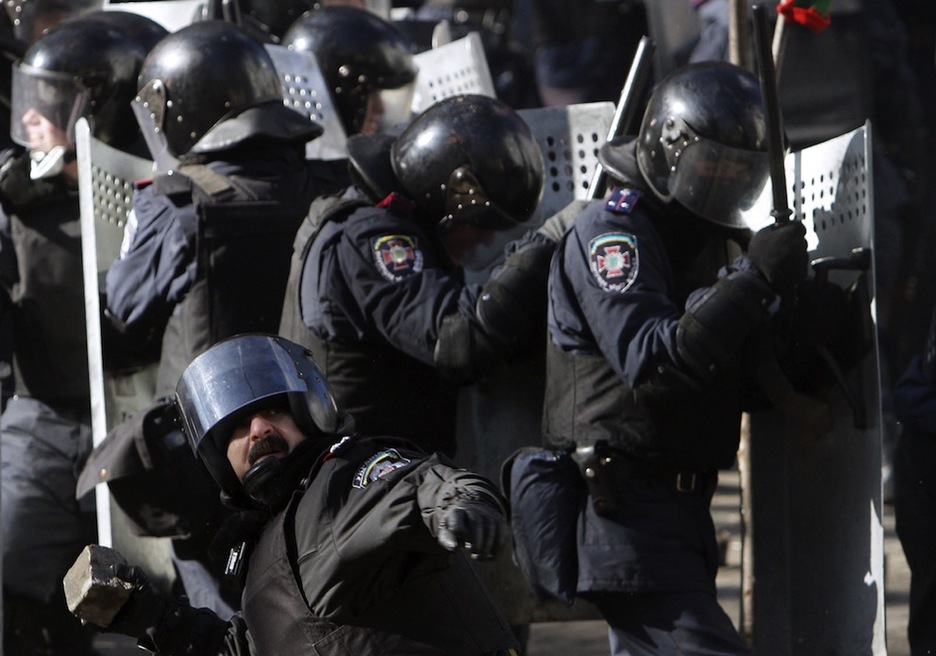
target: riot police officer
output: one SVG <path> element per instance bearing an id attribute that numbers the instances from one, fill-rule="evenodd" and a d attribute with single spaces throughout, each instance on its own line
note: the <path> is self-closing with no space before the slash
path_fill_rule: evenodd
<path id="1" fill-rule="evenodd" d="M 219 21 L 202 21 L 188 26 L 164 38 L 147 57 L 140 75 L 140 90 L 134 103 L 157 163 L 164 159 L 172 169 L 138 185 L 119 258 L 109 269 L 106 282 L 108 312 L 127 330 L 157 334 L 163 343 L 157 396 L 169 394 L 183 367 L 198 353 L 222 335 L 241 330 L 217 323 L 234 319 L 227 315 L 214 316 L 207 327 L 186 323 L 185 302 L 202 303 L 200 284 L 208 273 L 196 250 L 196 224 L 201 213 L 246 211 L 274 232 L 278 215 L 295 229 L 313 198 L 332 189 L 323 186 L 304 157 L 304 145 L 321 134 L 321 127 L 284 105 L 278 77 L 267 51 L 238 25 Z M 269 279 L 269 272 L 253 272 L 256 279 Z M 267 271 L 277 266 L 277 262 L 265 262 Z"/>
<path id="2" fill-rule="evenodd" d="M 11 136 L 27 150 L 10 153 L 0 171 L 0 197 L 3 231 L 0 235 L 0 266 L 6 299 L 5 310 L 11 314 L 16 389 L 2 416 L 2 496 L 5 648 L 7 654 L 88 653 L 91 638 L 70 616 L 61 597 L 60 576 L 95 531 L 93 498 L 75 500 L 76 475 L 91 449 L 90 410 L 74 127 L 76 119 L 86 116 L 96 137 L 115 147 L 130 150 L 140 140 L 129 104 L 135 92 L 137 76 L 150 44 L 146 36 L 124 24 L 109 23 L 87 16 L 70 19 L 46 31 L 29 47 L 13 69 Z"/>
<path id="3" fill-rule="evenodd" d="M 335 189 L 318 178 L 314 164 L 305 159 L 305 144 L 322 133 L 321 127 L 283 104 L 279 78 L 266 48 L 237 24 L 215 20 L 195 22 L 165 37 L 149 54 L 140 73 L 135 110 L 161 174 L 137 185 L 119 258 L 110 266 L 106 278 L 106 310 L 124 334 L 137 339 L 155 339 L 160 348 L 154 404 L 139 415 L 167 417 L 172 411 L 170 395 L 182 370 L 196 356 L 218 340 L 240 332 L 277 329 L 294 233 L 314 198 Z M 207 494 L 180 508 L 162 508 L 186 523 L 174 531 L 161 526 L 157 535 L 172 534 L 175 567 L 194 602 L 230 614 L 238 602 L 235 590 L 225 597 L 217 586 L 224 565 L 210 560 L 208 549 L 215 527 L 229 515 L 216 497 Z M 121 458 L 122 450 L 136 450 L 133 430 L 114 429 L 114 439 L 91 456 L 97 467 Z M 146 421 L 137 424 L 152 454 L 166 450 L 178 434 L 173 430 L 148 431 Z M 141 500 L 138 494 L 126 500 L 115 497 L 132 516 Z M 171 487 L 179 472 L 156 470 Z M 196 482 L 205 474 L 191 462 L 190 478 Z"/>
<path id="4" fill-rule="evenodd" d="M 280 333 L 309 347 L 332 384 L 339 399 L 365 433 L 388 429 L 433 451 L 454 452 L 456 384 L 473 381 L 502 362 L 533 349 L 544 319 L 546 269 L 554 244 L 540 234 L 530 235 L 484 287 L 463 282 L 463 267 L 482 269 L 502 253 L 505 231 L 531 221 L 543 190 L 543 166 L 540 152 L 525 122 L 506 105 L 490 97 L 466 95 L 439 101 L 414 120 L 398 138 L 387 135 L 357 135 L 349 140 L 350 167 L 357 184 L 344 198 L 323 199 L 313 206 L 299 233 Z"/>
<path id="5" fill-rule="evenodd" d="M 618 184 L 605 199 L 592 203 L 575 221 L 559 243 L 550 273 L 544 434 L 549 449 L 572 454 L 588 485 L 587 503 L 573 506 L 568 522 L 578 522 L 577 570 L 565 584 L 579 595 L 594 602 L 608 623 L 612 654 L 740 654 L 748 651 L 716 597 L 717 548 L 709 506 L 720 469 L 733 465 L 738 447 L 741 413 L 750 401 L 750 338 L 807 274 L 805 231 L 798 221 L 765 228 L 751 236 L 740 214 L 759 196 L 767 176 L 764 109 L 756 76 L 724 62 L 682 67 L 660 82 L 651 95 L 638 136 L 614 140 L 600 150 L 600 161 Z M 748 247 L 746 253 L 730 261 L 727 243 Z M 536 500 L 528 507 L 514 507 L 514 514 L 539 513 Z"/>
<path id="6" fill-rule="evenodd" d="M 140 645 L 158 654 L 402 654 L 516 655 L 516 645 L 502 617 L 475 576 L 461 547 L 477 558 L 490 558 L 500 543 L 504 508 L 501 496 L 490 481 L 456 466 L 439 454 L 428 455 L 400 438 L 347 435 L 353 422 L 335 400 L 327 381 L 306 349 L 280 337 L 252 333 L 221 341 L 196 358 L 183 373 L 175 399 L 191 447 L 229 499 L 262 518 L 241 554 L 248 560 L 241 615 L 228 622 L 155 592 L 140 569 L 117 566 L 113 573 L 136 586 L 106 629 L 137 637 Z"/>

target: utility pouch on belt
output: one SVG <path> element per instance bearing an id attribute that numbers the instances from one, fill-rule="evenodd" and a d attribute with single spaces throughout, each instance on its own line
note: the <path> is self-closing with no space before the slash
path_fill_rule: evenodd
<path id="1" fill-rule="evenodd" d="M 618 497 L 613 468 L 614 464 L 612 448 L 604 441 L 597 441 L 594 445 L 578 446 L 572 456 L 585 482 L 595 510 L 598 515 L 607 515 L 615 512 L 619 509 Z"/>

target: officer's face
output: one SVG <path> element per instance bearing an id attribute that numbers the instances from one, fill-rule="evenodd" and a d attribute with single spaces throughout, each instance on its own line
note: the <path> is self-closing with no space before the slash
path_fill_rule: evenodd
<path id="1" fill-rule="evenodd" d="M 30 149 L 48 153 L 55 146 L 68 146 L 68 140 L 66 132 L 54 124 L 34 108 L 30 108 L 23 115 L 21 120 L 24 126 Z"/>
<path id="2" fill-rule="evenodd" d="M 380 92 L 380 90 L 373 90 L 368 96 L 364 118 L 360 132 L 362 134 L 376 134 L 381 131 L 379 122 L 385 111 Z"/>
<path id="3" fill-rule="evenodd" d="M 306 438 L 297 426 L 289 410 L 282 408 L 270 408 L 248 416 L 235 427 L 227 447 L 227 456 L 238 478 L 242 483 L 248 470 L 263 458 L 284 458 Z"/>

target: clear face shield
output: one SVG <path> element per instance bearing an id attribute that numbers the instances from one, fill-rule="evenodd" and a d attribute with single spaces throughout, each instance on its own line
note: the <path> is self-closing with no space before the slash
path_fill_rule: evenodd
<path id="1" fill-rule="evenodd" d="M 177 386 L 176 397 L 186 435 L 195 451 L 201 452 L 201 441 L 214 429 L 237 417 L 262 401 L 290 393 L 306 394 L 308 387 L 300 372 L 294 359 L 271 338 L 257 336 L 233 339 L 216 345 L 196 358 L 185 370 Z M 223 435 L 215 435 L 215 446 L 223 454 L 226 449 L 226 442 Z"/>
<path id="2" fill-rule="evenodd" d="M 362 134 L 392 133 L 401 131 L 401 126 L 408 124 L 412 117 L 412 104 L 415 88 L 415 81 L 394 89 L 376 89 L 371 91 L 368 96 L 364 120 L 361 131 Z"/>
<path id="3" fill-rule="evenodd" d="M 35 179 L 57 175 L 68 158 L 74 151 L 74 129 L 76 121 L 85 111 L 88 101 L 88 93 L 72 75 L 52 72 L 17 63 L 13 68 L 11 102 L 11 139 L 29 149 L 32 160 L 31 177 Z"/>
<path id="4" fill-rule="evenodd" d="M 696 215 L 716 224 L 728 227 L 742 227 L 746 225 L 742 213 L 753 206 L 760 196 L 769 177 L 769 160 L 767 152 L 738 149 L 700 137 L 683 123 L 680 127 L 683 137 L 674 145 L 666 146 L 666 157 L 672 172 L 669 182 L 670 196 Z"/>

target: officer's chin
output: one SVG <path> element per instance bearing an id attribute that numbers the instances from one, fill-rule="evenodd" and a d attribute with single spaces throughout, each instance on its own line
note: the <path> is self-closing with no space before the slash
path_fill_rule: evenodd
<path id="1" fill-rule="evenodd" d="M 282 469 L 282 458 L 277 454 L 270 454 L 261 458 L 250 467 L 244 476 L 243 485 L 245 492 L 253 499 L 257 501 L 261 500 L 263 495 L 262 492 L 268 485 L 271 480 L 275 479 Z"/>

